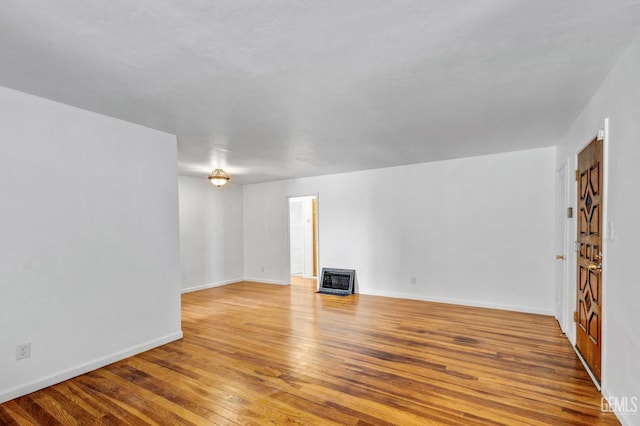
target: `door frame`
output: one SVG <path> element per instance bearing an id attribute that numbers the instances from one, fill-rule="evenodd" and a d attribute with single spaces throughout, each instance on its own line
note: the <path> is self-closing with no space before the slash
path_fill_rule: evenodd
<path id="1" fill-rule="evenodd" d="M 290 231 L 291 227 L 290 206 L 290 200 L 296 198 L 311 197 L 315 197 L 316 203 L 316 221 L 314 230 L 317 238 L 315 250 L 316 252 L 316 263 L 319 271 L 320 267 L 320 235 L 319 231 L 320 217 L 320 198 L 319 193 L 313 193 L 309 194 L 292 195 L 289 195 L 285 197 L 287 216 L 286 228 L 287 232 L 287 264 L 288 284 L 291 285 L 291 260 L 290 253 L 291 255 Z M 316 277 L 319 283 L 320 276 L 319 272 Z"/>
<path id="2" fill-rule="evenodd" d="M 604 118 L 604 127 L 596 132 L 596 137 L 601 137 L 603 144 L 603 164 L 604 172 L 602 176 L 602 182 L 604 194 L 602 198 L 603 209 L 602 214 L 602 227 L 603 231 L 602 242 L 602 251 L 603 255 L 601 276 L 602 282 L 602 310 L 601 315 L 602 319 L 601 340 L 601 375 L 599 383 L 592 373 L 576 347 L 576 330 L 577 324 L 573 321 L 573 326 L 568 328 L 573 332 L 569 339 L 573 348 L 599 392 L 605 386 L 606 380 L 607 350 L 606 344 L 609 320 L 609 316 L 607 288 L 608 278 L 608 245 L 611 238 L 611 226 L 608 219 L 609 199 L 609 134 L 609 118 Z M 575 312 L 577 308 L 577 255 L 575 247 L 572 251 L 569 284 L 572 289 L 570 300 L 572 308 L 570 312 Z M 578 170 L 578 154 L 588 146 L 595 137 L 590 137 L 576 152 L 573 158 L 573 170 Z M 578 194 L 578 182 L 574 179 L 571 186 L 572 203 L 576 203 Z M 571 227 L 573 238 L 572 242 L 577 242 L 578 237 L 577 232 L 578 224 L 576 220 Z M 574 218 L 577 213 L 577 205 L 574 204 Z"/>
<path id="3" fill-rule="evenodd" d="M 568 218 L 568 210 L 571 206 L 570 195 L 571 178 L 570 169 L 570 162 L 568 158 L 556 171 L 556 216 L 557 220 L 564 220 L 564 231 L 561 236 L 559 229 L 556 229 L 556 246 L 557 254 L 565 256 L 565 259 L 556 261 L 561 262 L 564 270 L 560 278 L 556 270 L 555 276 L 556 282 L 556 310 L 555 315 L 562 331 L 567 335 L 571 335 L 572 327 L 573 323 L 570 319 L 570 312 L 572 312 L 572 297 L 569 289 L 570 277 L 570 267 L 573 263 L 572 255 L 573 251 L 573 245 L 571 242 L 571 231 L 574 225 L 573 220 L 574 215 Z M 555 268 L 559 267 L 557 262 Z M 561 175 L 564 180 L 560 179 Z"/>

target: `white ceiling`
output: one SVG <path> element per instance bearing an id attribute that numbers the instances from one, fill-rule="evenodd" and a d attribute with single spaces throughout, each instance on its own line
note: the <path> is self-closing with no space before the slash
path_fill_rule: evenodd
<path id="1" fill-rule="evenodd" d="M 598 87 L 629 43 L 640 31 L 640 0 L 459 0 L 455 1 L 399 0 L 192 0 L 1 0 L 0 5 L 0 85 L 130 121 L 178 135 L 180 173 L 204 177 L 215 167 L 227 168 L 236 183 L 250 183 L 414 163 L 555 145 Z"/>

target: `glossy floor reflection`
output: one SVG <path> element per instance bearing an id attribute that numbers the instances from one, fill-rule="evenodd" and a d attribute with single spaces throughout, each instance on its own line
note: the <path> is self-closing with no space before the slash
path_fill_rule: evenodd
<path id="1" fill-rule="evenodd" d="M 316 293 L 316 283 L 295 279 L 290 287 L 246 282 L 183 294 L 183 339 L 51 387 L 0 405 L 0 424 L 250 424 L 357 425 L 492 424 L 533 425 L 570 424 L 619 424 L 612 414 L 600 412 L 600 397 L 553 318 L 546 316 L 363 295 L 337 296 Z"/>

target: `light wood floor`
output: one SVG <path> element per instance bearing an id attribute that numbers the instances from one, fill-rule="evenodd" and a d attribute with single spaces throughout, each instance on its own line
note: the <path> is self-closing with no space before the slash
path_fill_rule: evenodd
<path id="1" fill-rule="evenodd" d="M 0 405 L 0 425 L 29 424 L 199 424 L 404 425 L 446 424 L 453 425 L 498 424 L 524 425 L 619 424 L 613 415 L 600 412 L 600 397 L 552 317 L 362 295 L 343 297 L 314 293 L 316 284 L 297 279 L 292 286 L 268 285 L 246 282 L 183 295 L 183 339 L 116 363 L 68 381 Z"/>

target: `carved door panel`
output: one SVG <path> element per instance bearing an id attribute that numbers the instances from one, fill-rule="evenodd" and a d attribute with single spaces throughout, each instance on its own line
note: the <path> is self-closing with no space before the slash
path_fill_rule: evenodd
<path id="1" fill-rule="evenodd" d="M 601 372 L 602 295 L 602 224 L 603 202 L 603 142 L 595 138 L 578 156 L 578 198 L 577 202 L 578 210 L 577 230 L 578 240 L 577 273 L 577 309 L 576 346 L 596 378 L 600 382 Z"/>

